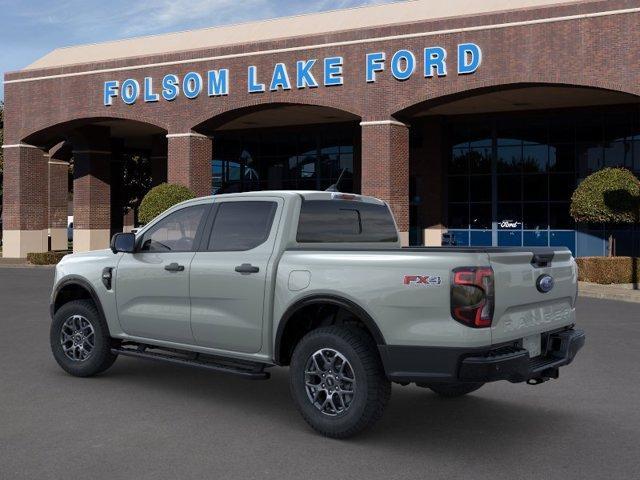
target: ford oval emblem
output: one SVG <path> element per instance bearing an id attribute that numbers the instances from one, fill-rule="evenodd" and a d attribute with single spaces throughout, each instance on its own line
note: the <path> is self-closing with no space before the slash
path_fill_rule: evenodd
<path id="1" fill-rule="evenodd" d="M 544 275 L 539 276 L 536 282 L 536 286 L 539 292 L 543 293 L 547 293 L 553 289 L 554 285 L 554 278 L 547 274 L 542 274 Z"/>

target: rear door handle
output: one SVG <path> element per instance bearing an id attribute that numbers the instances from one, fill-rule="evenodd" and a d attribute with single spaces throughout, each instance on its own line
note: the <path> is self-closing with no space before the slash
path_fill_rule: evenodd
<path id="1" fill-rule="evenodd" d="M 239 273 L 244 274 L 258 273 L 260 268 L 247 263 L 244 263 L 240 265 L 235 267 L 235 271 Z"/>
<path id="2" fill-rule="evenodd" d="M 174 262 L 164 267 L 165 270 L 171 272 L 177 272 L 184 271 L 185 267 L 184 266 Z"/>

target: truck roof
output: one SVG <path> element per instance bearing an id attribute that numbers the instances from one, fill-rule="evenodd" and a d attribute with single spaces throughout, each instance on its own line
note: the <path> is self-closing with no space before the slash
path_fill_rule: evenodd
<path id="1" fill-rule="evenodd" d="M 233 193 L 213 195 L 194 199 L 182 203 L 186 204 L 207 199 L 246 198 L 272 196 L 284 198 L 301 197 L 306 200 L 326 200 L 339 199 L 360 201 L 368 203 L 373 203 L 383 205 L 386 203 L 374 197 L 342 192 L 316 191 L 308 190 L 265 190 L 263 191 L 256 191 Z"/>

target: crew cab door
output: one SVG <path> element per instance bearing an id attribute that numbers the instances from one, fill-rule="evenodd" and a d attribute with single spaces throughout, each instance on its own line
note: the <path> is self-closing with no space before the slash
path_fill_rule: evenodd
<path id="1" fill-rule="evenodd" d="M 266 280 L 277 233 L 277 228 L 283 205 L 282 199 L 269 197 L 233 198 L 215 201 L 210 221 L 211 227 L 192 263 L 191 274 L 191 327 L 197 345 L 226 350 L 251 353 L 259 352 L 262 345 L 262 330 Z"/>
<path id="2" fill-rule="evenodd" d="M 165 216 L 143 233 L 137 244 L 136 253 L 124 254 L 116 269 L 116 299 L 120 324 L 125 333 L 138 337 L 192 344 L 193 338 L 190 327 L 190 314 L 189 275 L 191 263 L 203 231 L 207 212 L 211 208 L 211 204 L 199 204 L 185 207 Z"/>

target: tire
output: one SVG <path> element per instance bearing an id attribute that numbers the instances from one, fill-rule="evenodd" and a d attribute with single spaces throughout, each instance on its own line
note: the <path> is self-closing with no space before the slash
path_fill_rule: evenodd
<path id="1" fill-rule="evenodd" d="M 93 302 L 88 300 L 76 300 L 67 303 L 60 307 L 54 316 L 50 331 L 50 343 L 53 355 L 55 359 L 62 369 L 73 376 L 84 377 L 92 376 L 104 372 L 115 362 L 117 356 L 111 352 L 111 340 L 107 326 Z M 73 332 L 80 332 L 85 338 L 80 337 Z M 63 339 L 67 341 L 63 348 Z M 64 353 L 66 348 L 68 353 Z"/>
<path id="2" fill-rule="evenodd" d="M 453 383 L 431 384 L 427 387 L 440 396 L 448 398 L 453 398 L 465 395 L 477 390 L 482 387 L 485 383 Z"/>
<path id="3" fill-rule="evenodd" d="M 292 356 L 290 368 L 290 391 L 296 406 L 307 423 L 318 432 L 325 436 L 333 438 L 347 438 L 373 425 L 382 415 L 391 395 L 391 384 L 386 377 L 375 343 L 367 334 L 356 327 L 332 326 L 315 329 L 304 336 L 296 346 Z M 326 371 L 326 379 L 322 381 L 321 371 Z M 332 394 L 326 393 L 333 386 Z M 308 384 L 319 385 L 310 388 Z M 323 411 L 320 404 L 326 404 Z M 332 402 L 326 401 L 330 395 Z"/>

